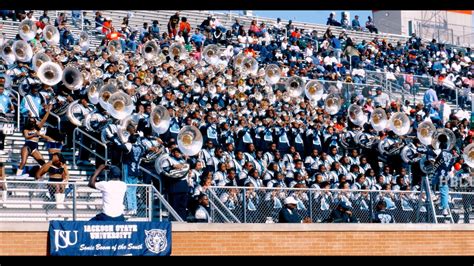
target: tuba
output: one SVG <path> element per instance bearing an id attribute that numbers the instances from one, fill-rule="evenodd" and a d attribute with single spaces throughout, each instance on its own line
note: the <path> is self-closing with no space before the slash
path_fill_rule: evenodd
<path id="1" fill-rule="evenodd" d="M 362 127 L 367 121 L 367 117 L 364 113 L 362 109 L 359 105 L 355 104 L 351 104 L 348 109 L 348 117 L 351 122 L 356 125 Z"/>
<path id="2" fill-rule="evenodd" d="M 239 70 L 242 68 L 244 60 L 247 56 L 245 54 L 241 53 L 239 54 L 233 59 L 233 63 L 234 69 Z"/>
<path id="3" fill-rule="evenodd" d="M 258 63 L 255 58 L 251 57 L 247 57 L 243 60 L 242 71 L 242 72 L 244 76 L 253 75 L 257 75 L 258 69 Z"/>
<path id="4" fill-rule="evenodd" d="M 431 145 L 435 150 L 439 149 L 445 149 L 449 150 L 453 149 L 454 146 L 456 141 L 456 137 L 452 130 L 451 130 L 447 128 L 440 128 L 435 131 L 433 135 Z M 446 147 L 444 148 L 441 145 L 442 143 L 446 143 Z"/>
<path id="5" fill-rule="evenodd" d="M 201 149 L 203 144 L 203 140 L 202 135 L 198 128 L 194 126 L 185 126 L 179 131 L 177 139 L 178 146 L 181 152 L 185 155 L 189 156 L 193 156 L 197 154 Z"/>
<path id="6" fill-rule="evenodd" d="M 101 114 L 96 112 L 92 112 L 92 113 L 87 114 L 84 118 L 83 122 L 84 126 L 88 131 L 95 132 L 101 132 L 104 127 L 106 124 L 107 119 Z"/>
<path id="7" fill-rule="evenodd" d="M 278 83 L 281 77 L 281 69 L 275 64 L 271 64 L 265 67 L 265 80 L 268 84 L 272 85 Z"/>
<path id="8" fill-rule="evenodd" d="M 464 148 L 463 153 L 463 157 L 466 164 L 472 168 L 474 168 L 474 143 L 471 143 Z"/>
<path id="9" fill-rule="evenodd" d="M 99 89 L 99 103 L 103 109 L 107 110 L 108 108 L 108 101 L 111 95 L 119 90 L 118 89 L 115 85 L 114 85 L 109 83 L 104 85 Z"/>
<path id="10" fill-rule="evenodd" d="M 59 32 L 57 28 L 51 25 L 47 25 L 43 30 L 43 38 L 48 44 L 52 46 L 56 46 L 58 45 L 60 40 L 60 36 Z"/>
<path id="11" fill-rule="evenodd" d="M 34 54 L 32 62 L 33 68 L 37 73 L 39 68 L 43 63 L 47 62 L 50 62 L 51 60 L 49 56 L 46 54 L 41 52 L 36 54 Z"/>
<path id="12" fill-rule="evenodd" d="M 160 105 L 157 105 L 152 111 L 150 115 L 150 123 L 153 130 L 155 132 L 159 135 L 165 133 L 168 129 L 170 125 L 170 116 L 168 110 L 164 107 Z"/>
<path id="13" fill-rule="evenodd" d="M 107 50 L 110 56 L 111 55 L 118 55 L 122 53 L 122 48 L 121 44 L 119 40 L 111 40 L 107 46 Z"/>
<path id="14" fill-rule="evenodd" d="M 16 57 L 14 52 L 13 51 L 12 46 L 14 42 L 11 39 L 10 41 L 6 41 L 2 46 L 2 50 L 1 55 L 2 59 L 8 64 L 6 65 L 11 65 L 16 61 Z"/>
<path id="15" fill-rule="evenodd" d="M 415 163 L 417 162 L 422 158 L 417 155 L 419 154 L 416 147 L 413 143 L 409 143 L 409 144 L 404 146 L 401 151 L 400 155 L 402 159 L 405 163 Z"/>
<path id="16" fill-rule="evenodd" d="M 177 56 L 179 61 L 180 60 L 186 57 L 186 50 L 184 46 L 182 44 L 178 43 L 174 43 L 169 47 L 169 51 L 171 56 L 172 61 L 173 59 L 174 61 Z"/>
<path id="17" fill-rule="evenodd" d="M 317 102 L 318 101 L 322 98 L 324 92 L 324 88 L 322 84 L 318 81 L 314 80 L 308 81 L 305 87 L 305 94 L 306 96 L 309 100 Z"/>
<path id="18" fill-rule="evenodd" d="M 127 143 L 130 136 L 130 134 L 128 130 L 128 128 L 132 126 L 136 129 L 138 123 L 137 119 L 134 118 L 134 116 L 129 116 L 121 121 L 120 125 L 117 128 L 117 135 L 121 142 L 123 143 Z"/>
<path id="19" fill-rule="evenodd" d="M 304 90 L 304 81 L 301 77 L 297 76 L 293 76 L 289 78 L 288 79 L 286 83 L 286 91 L 288 92 L 289 96 L 295 98 L 301 96 Z"/>
<path id="20" fill-rule="evenodd" d="M 90 102 L 95 105 L 99 102 L 99 88 L 101 88 L 104 84 L 103 80 L 99 79 L 95 79 L 89 86 L 87 90 L 87 95 Z"/>
<path id="21" fill-rule="evenodd" d="M 89 36 L 86 31 L 82 31 L 80 34 L 79 39 L 79 45 L 82 51 L 85 51 L 89 50 L 90 45 Z"/>
<path id="22" fill-rule="evenodd" d="M 50 86 L 53 86 L 60 82 L 62 78 L 63 71 L 60 66 L 56 63 L 49 61 L 40 65 L 37 72 L 38 77 L 42 83 L 46 84 Z"/>
<path id="23" fill-rule="evenodd" d="M 430 145 L 432 142 L 432 137 L 436 130 L 436 129 L 432 122 L 430 121 L 423 121 L 423 122 L 419 124 L 417 131 L 417 136 L 421 143 L 425 145 Z"/>
<path id="24" fill-rule="evenodd" d="M 146 42 L 142 50 L 142 54 L 143 58 L 147 61 L 151 61 L 155 60 L 160 52 L 160 49 L 158 44 L 153 40 L 151 40 Z"/>
<path id="25" fill-rule="evenodd" d="M 215 65 L 218 63 L 219 59 L 219 50 L 218 46 L 214 44 L 210 44 L 210 45 L 205 46 L 202 53 L 202 59 L 206 62 L 211 65 Z"/>
<path id="26" fill-rule="evenodd" d="M 434 173 L 436 169 L 435 168 L 435 159 L 431 158 L 430 158 L 426 155 L 424 156 L 422 156 L 422 157 L 419 161 L 420 168 L 422 172 L 428 175 Z"/>
<path id="27" fill-rule="evenodd" d="M 390 117 L 389 124 L 389 129 L 393 131 L 396 134 L 400 136 L 404 135 L 408 133 L 410 129 L 410 122 L 408 117 L 405 113 L 401 112 L 396 112 Z"/>
<path id="28" fill-rule="evenodd" d="M 384 109 L 380 108 L 376 108 L 372 113 L 371 115 L 370 122 L 375 131 L 382 131 L 386 128 L 388 120 L 387 117 L 387 115 Z"/>
<path id="29" fill-rule="evenodd" d="M 23 39 L 24 41 L 28 41 L 33 40 L 36 35 L 37 27 L 34 21 L 33 21 L 29 19 L 25 19 L 20 23 L 19 28 L 19 34 L 22 40 Z"/>
<path id="30" fill-rule="evenodd" d="M 338 113 L 341 107 L 341 99 L 339 95 L 337 94 L 329 94 L 326 98 L 324 102 L 324 107 L 325 111 L 329 113 L 330 115 L 334 115 Z"/>
<path id="31" fill-rule="evenodd" d="M 78 101 L 80 100 L 77 100 L 73 102 L 68 106 L 67 114 L 66 114 L 69 120 L 73 125 L 77 126 L 81 126 L 84 118 L 82 110 L 81 103 Z"/>
<path id="32" fill-rule="evenodd" d="M 68 88 L 72 90 L 77 90 L 82 88 L 83 83 L 83 79 L 82 74 L 78 68 L 71 66 L 67 66 L 64 70 L 63 72 L 62 79 L 63 84 Z"/>
<path id="33" fill-rule="evenodd" d="M 18 40 L 13 43 L 12 49 L 17 61 L 24 62 L 30 62 L 33 56 L 33 51 L 31 47 L 26 41 L 22 40 Z"/>
<path id="34" fill-rule="evenodd" d="M 130 115 L 131 115 L 135 107 L 131 98 L 129 95 L 121 91 L 116 91 L 118 92 L 113 93 L 108 100 L 107 112 L 113 117 L 119 120 L 121 120 Z"/>

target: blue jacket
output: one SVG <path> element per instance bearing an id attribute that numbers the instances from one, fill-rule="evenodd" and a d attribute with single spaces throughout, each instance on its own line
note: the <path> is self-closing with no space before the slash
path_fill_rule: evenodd
<path id="1" fill-rule="evenodd" d="M 279 223 L 299 223 L 301 222 L 301 218 L 300 217 L 296 211 L 296 209 L 294 209 L 291 211 L 286 207 L 285 207 L 281 209 L 279 215 Z"/>

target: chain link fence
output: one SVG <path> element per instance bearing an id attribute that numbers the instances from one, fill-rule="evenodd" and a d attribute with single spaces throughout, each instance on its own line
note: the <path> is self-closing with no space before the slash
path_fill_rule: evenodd
<path id="1" fill-rule="evenodd" d="M 328 222 L 332 211 L 342 202 L 351 207 L 352 215 L 358 223 L 371 223 L 376 211 L 375 207 L 378 201 L 385 201 L 387 213 L 392 215 L 396 223 L 433 223 L 428 206 L 429 202 L 424 193 L 412 191 L 383 191 L 361 190 L 335 190 L 275 188 L 231 187 L 211 187 L 208 192 L 210 203 L 210 214 L 213 222 L 218 223 L 238 222 L 247 223 L 270 223 L 277 222 L 280 211 L 284 206 L 285 197 L 292 196 L 298 201 L 296 211 L 302 219 L 308 218 L 314 223 L 321 223 Z"/>
<path id="2" fill-rule="evenodd" d="M 98 190 L 88 187 L 86 182 L 68 182 L 34 181 L 0 181 L 0 190 L 1 194 L 0 203 L 0 221 L 38 221 L 61 220 L 88 220 L 102 211 L 102 193 Z M 140 184 L 135 185 L 127 184 L 127 190 L 123 204 L 125 207 L 125 218 L 132 221 L 147 221 L 151 220 L 152 210 L 152 186 Z"/>

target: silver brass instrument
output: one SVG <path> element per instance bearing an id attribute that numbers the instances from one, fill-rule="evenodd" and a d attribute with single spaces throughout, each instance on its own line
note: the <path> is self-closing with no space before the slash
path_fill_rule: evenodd
<path id="1" fill-rule="evenodd" d="M 370 122 L 375 131 L 382 131 L 386 128 L 388 120 L 387 117 L 387 115 L 384 109 L 380 108 L 376 108 L 372 113 L 371 115 Z"/>
<path id="2" fill-rule="evenodd" d="M 429 175 L 429 174 L 433 174 L 435 171 L 435 158 L 430 158 L 427 156 L 422 156 L 422 157 L 419 161 L 420 168 L 422 172 Z"/>
<path id="3" fill-rule="evenodd" d="M 160 105 L 157 105 L 152 111 L 150 115 L 150 123 L 152 127 L 153 131 L 160 135 L 161 134 L 165 133 L 168 129 L 170 125 L 170 116 L 168 110 L 164 107 Z"/>
<path id="4" fill-rule="evenodd" d="M 60 40 L 60 36 L 59 32 L 57 28 L 51 25 L 47 25 L 43 30 L 43 38 L 49 45 L 54 46 L 58 45 Z"/>
<path id="5" fill-rule="evenodd" d="M 469 166 L 472 168 L 474 168 L 474 143 L 471 143 L 464 148 L 463 153 L 464 162 Z"/>
<path id="6" fill-rule="evenodd" d="M 89 36 L 86 31 L 82 31 L 80 34 L 79 39 L 79 46 L 81 47 L 82 51 L 86 51 L 89 50 L 90 45 Z"/>
<path id="7" fill-rule="evenodd" d="M 324 102 L 324 107 L 325 111 L 329 113 L 330 115 L 334 115 L 338 113 L 341 107 L 341 99 L 339 95 L 337 94 L 329 94 L 326 98 Z"/>
<path id="8" fill-rule="evenodd" d="M 405 163 L 415 163 L 422 159 L 420 158 L 422 157 L 418 156 L 417 148 L 414 144 L 410 142 L 410 143 L 404 146 L 401 151 L 400 155 L 402 159 Z"/>
<path id="9" fill-rule="evenodd" d="M 142 51 L 142 55 L 143 57 L 146 61 L 150 61 L 155 60 L 160 52 L 160 48 L 158 44 L 153 40 L 149 40 L 151 41 L 147 41 L 143 47 Z"/>
<path id="10" fill-rule="evenodd" d="M 349 130 L 349 131 L 343 133 L 341 137 L 341 145 L 346 149 L 352 149 L 356 148 L 355 136 L 356 134 L 352 131 Z"/>
<path id="11" fill-rule="evenodd" d="M 101 132 L 105 125 L 107 124 L 103 122 L 107 121 L 105 117 L 101 114 L 96 112 L 93 112 L 86 115 L 83 121 L 83 124 L 86 129 L 93 132 Z"/>
<path id="12" fill-rule="evenodd" d="M 111 40 L 107 46 L 107 50 L 110 55 L 118 55 L 122 53 L 122 48 L 121 44 L 119 40 Z"/>
<path id="13" fill-rule="evenodd" d="M 446 142 L 446 147 L 445 149 L 449 150 L 453 149 L 454 146 L 456 141 L 456 137 L 452 130 L 451 130 L 447 128 L 440 128 L 436 130 L 436 131 L 433 135 L 431 145 L 435 150 L 440 149 L 441 149 L 440 145 L 442 142 Z"/>
<path id="14" fill-rule="evenodd" d="M 34 21 L 33 21 L 29 19 L 25 19 L 20 23 L 19 28 L 19 34 L 21 38 L 25 41 L 29 41 L 33 39 L 34 39 L 35 35 L 36 35 L 37 27 Z"/>
<path id="15" fill-rule="evenodd" d="M 99 101 L 99 90 L 104 84 L 103 80 L 99 79 L 95 79 L 89 86 L 87 90 L 87 94 L 89 101 L 93 104 L 97 104 Z"/>
<path id="16" fill-rule="evenodd" d="M 297 76 L 291 76 L 286 82 L 286 91 L 288 92 L 289 96 L 294 98 L 299 97 L 301 96 L 304 90 L 304 81 L 301 77 Z"/>
<path id="17" fill-rule="evenodd" d="M 138 124 L 138 121 L 131 116 L 128 116 L 128 117 L 122 120 L 120 124 L 117 128 L 117 135 L 118 137 L 122 143 L 127 143 L 130 136 L 130 134 L 127 129 L 131 126 L 133 126 L 135 129 Z"/>
<path id="18" fill-rule="evenodd" d="M 60 66 L 56 63 L 50 61 L 44 63 L 39 66 L 37 73 L 38 77 L 42 83 L 46 84 L 50 86 L 54 86 L 55 85 L 61 81 L 63 72 Z"/>
<path id="19" fill-rule="evenodd" d="M 72 90 L 77 90 L 82 88 L 83 83 L 83 79 L 82 74 L 78 68 L 71 66 L 67 66 L 63 71 L 62 80 L 63 84 L 68 88 Z"/>
<path id="20" fill-rule="evenodd" d="M 361 107 L 362 106 L 360 106 L 356 104 L 351 104 L 348 109 L 348 116 L 350 121 L 354 124 L 361 127 L 367 122 L 367 117 L 364 113 Z"/>
<path id="21" fill-rule="evenodd" d="M 170 55 L 173 61 L 176 57 L 180 58 L 178 60 L 184 59 L 186 56 L 186 50 L 184 46 L 182 44 L 178 43 L 173 43 L 169 48 Z"/>
<path id="22" fill-rule="evenodd" d="M 246 57 L 243 62 L 242 68 L 242 72 L 245 76 L 252 75 L 257 75 L 258 67 L 258 63 L 255 58 L 251 57 Z"/>
<path id="23" fill-rule="evenodd" d="M 180 150 L 184 155 L 193 156 L 197 154 L 201 149 L 203 144 L 203 140 L 202 135 L 198 128 L 194 126 L 185 126 L 179 131 L 177 139 L 178 146 Z"/>
<path id="24" fill-rule="evenodd" d="M 99 89 L 99 103 L 103 109 L 107 110 L 109 105 L 108 102 L 109 99 L 112 94 L 118 91 L 118 88 L 114 85 L 109 83 L 104 85 Z"/>
<path id="25" fill-rule="evenodd" d="M 80 126 L 82 125 L 82 120 L 83 122 L 84 116 L 82 110 L 81 104 L 78 99 L 70 104 L 69 105 L 67 112 L 67 116 L 69 120 L 73 125 Z"/>
<path id="26" fill-rule="evenodd" d="M 271 85 L 278 83 L 281 77 L 281 69 L 275 64 L 269 64 L 269 65 L 265 67 L 265 76 L 264 76 L 267 83 Z"/>
<path id="27" fill-rule="evenodd" d="M 436 129 L 432 122 L 430 121 L 422 121 L 424 122 L 420 123 L 417 129 L 417 136 L 421 143 L 425 145 L 430 145 L 432 142 L 432 137 L 436 130 Z"/>
<path id="28" fill-rule="evenodd" d="M 22 40 L 18 40 L 13 43 L 12 49 L 17 61 L 24 62 L 30 62 L 33 56 L 33 52 L 32 48 L 26 41 Z"/>
<path id="29" fill-rule="evenodd" d="M 113 117 L 119 120 L 121 120 L 130 115 L 131 115 L 135 107 L 133 102 L 130 96 L 127 94 L 121 91 L 116 91 L 118 92 L 113 93 L 108 100 L 107 112 Z"/>
<path id="30" fill-rule="evenodd" d="M 241 53 L 237 55 L 233 60 L 233 65 L 236 70 L 241 70 L 241 69 L 243 65 L 244 60 L 247 56 L 243 53 Z"/>
<path id="31" fill-rule="evenodd" d="M 12 47 L 14 42 L 15 41 L 10 40 L 8 41 L 6 41 L 2 46 L 1 56 L 3 60 L 8 64 L 6 65 L 11 65 L 16 61 L 16 57 Z"/>
<path id="32" fill-rule="evenodd" d="M 306 84 L 305 89 L 305 94 L 308 99 L 312 101 L 319 101 L 322 97 L 324 93 L 324 87 L 319 81 L 315 80 L 311 80 Z"/>
<path id="33" fill-rule="evenodd" d="M 393 131 L 396 134 L 400 136 L 404 135 L 408 133 L 410 128 L 410 121 L 408 117 L 405 113 L 401 112 L 397 112 L 391 115 L 389 122 L 389 129 Z"/>
<path id="34" fill-rule="evenodd" d="M 206 62 L 211 65 L 215 65 L 218 63 L 219 59 L 219 50 L 218 46 L 214 44 L 210 44 L 210 45 L 205 46 L 202 53 L 202 59 Z"/>
<path id="35" fill-rule="evenodd" d="M 33 67 L 33 68 L 37 73 L 39 68 L 43 63 L 47 62 L 50 62 L 51 60 L 49 56 L 45 53 L 39 52 L 41 53 L 36 53 L 33 57 L 32 63 Z"/>

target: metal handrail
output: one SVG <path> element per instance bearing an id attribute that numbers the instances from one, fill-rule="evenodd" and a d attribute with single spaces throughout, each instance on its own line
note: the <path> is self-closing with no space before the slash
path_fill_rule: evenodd
<path id="1" fill-rule="evenodd" d="M 102 159 L 106 162 L 108 161 L 108 152 L 107 145 L 103 143 L 89 134 L 79 128 L 75 128 L 73 132 L 73 166 L 76 167 L 76 156 L 75 152 L 76 148 L 76 143 L 83 148 L 89 151 L 96 156 Z M 76 133 L 78 132 L 87 137 L 88 137 L 95 142 L 100 145 L 104 147 L 105 152 L 105 156 L 103 156 L 99 155 L 96 151 L 92 150 L 84 145 L 80 142 L 76 142 Z"/>
<path id="2" fill-rule="evenodd" d="M 240 221 L 225 205 L 215 193 L 214 190 L 207 190 L 207 192 L 211 194 L 214 198 L 216 198 L 218 203 L 223 207 L 230 216 L 232 218 L 238 223 L 242 223 Z M 228 221 L 227 217 L 222 214 L 213 201 L 210 201 L 223 217 Z"/>
<path id="3" fill-rule="evenodd" d="M 155 194 L 160 200 L 160 203 L 163 204 L 176 221 L 180 222 L 184 222 L 183 220 L 172 207 L 167 201 L 161 193 L 153 186 L 150 187 L 152 187 Z M 162 214 L 160 210 L 160 222 L 162 219 Z M 161 208 L 160 209 L 161 211 Z"/>
<path id="4" fill-rule="evenodd" d="M 17 108 L 16 112 L 17 120 L 17 130 L 20 131 L 20 103 L 21 103 L 19 91 L 18 93 L 16 90 L 12 89 L 10 89 L 10 91 L 16 94 L 17 98 Z"/>
<path id="5" fill-rule="evenodd" d="M 50 113 L 49 115 L 55 118 L 56 118 L 57 122 L 58 120 L 57 127 L 60 132 L 61 128 L 61 120 L 60 116 L 57 115 L 57 114 L 50 112 Z"/>

